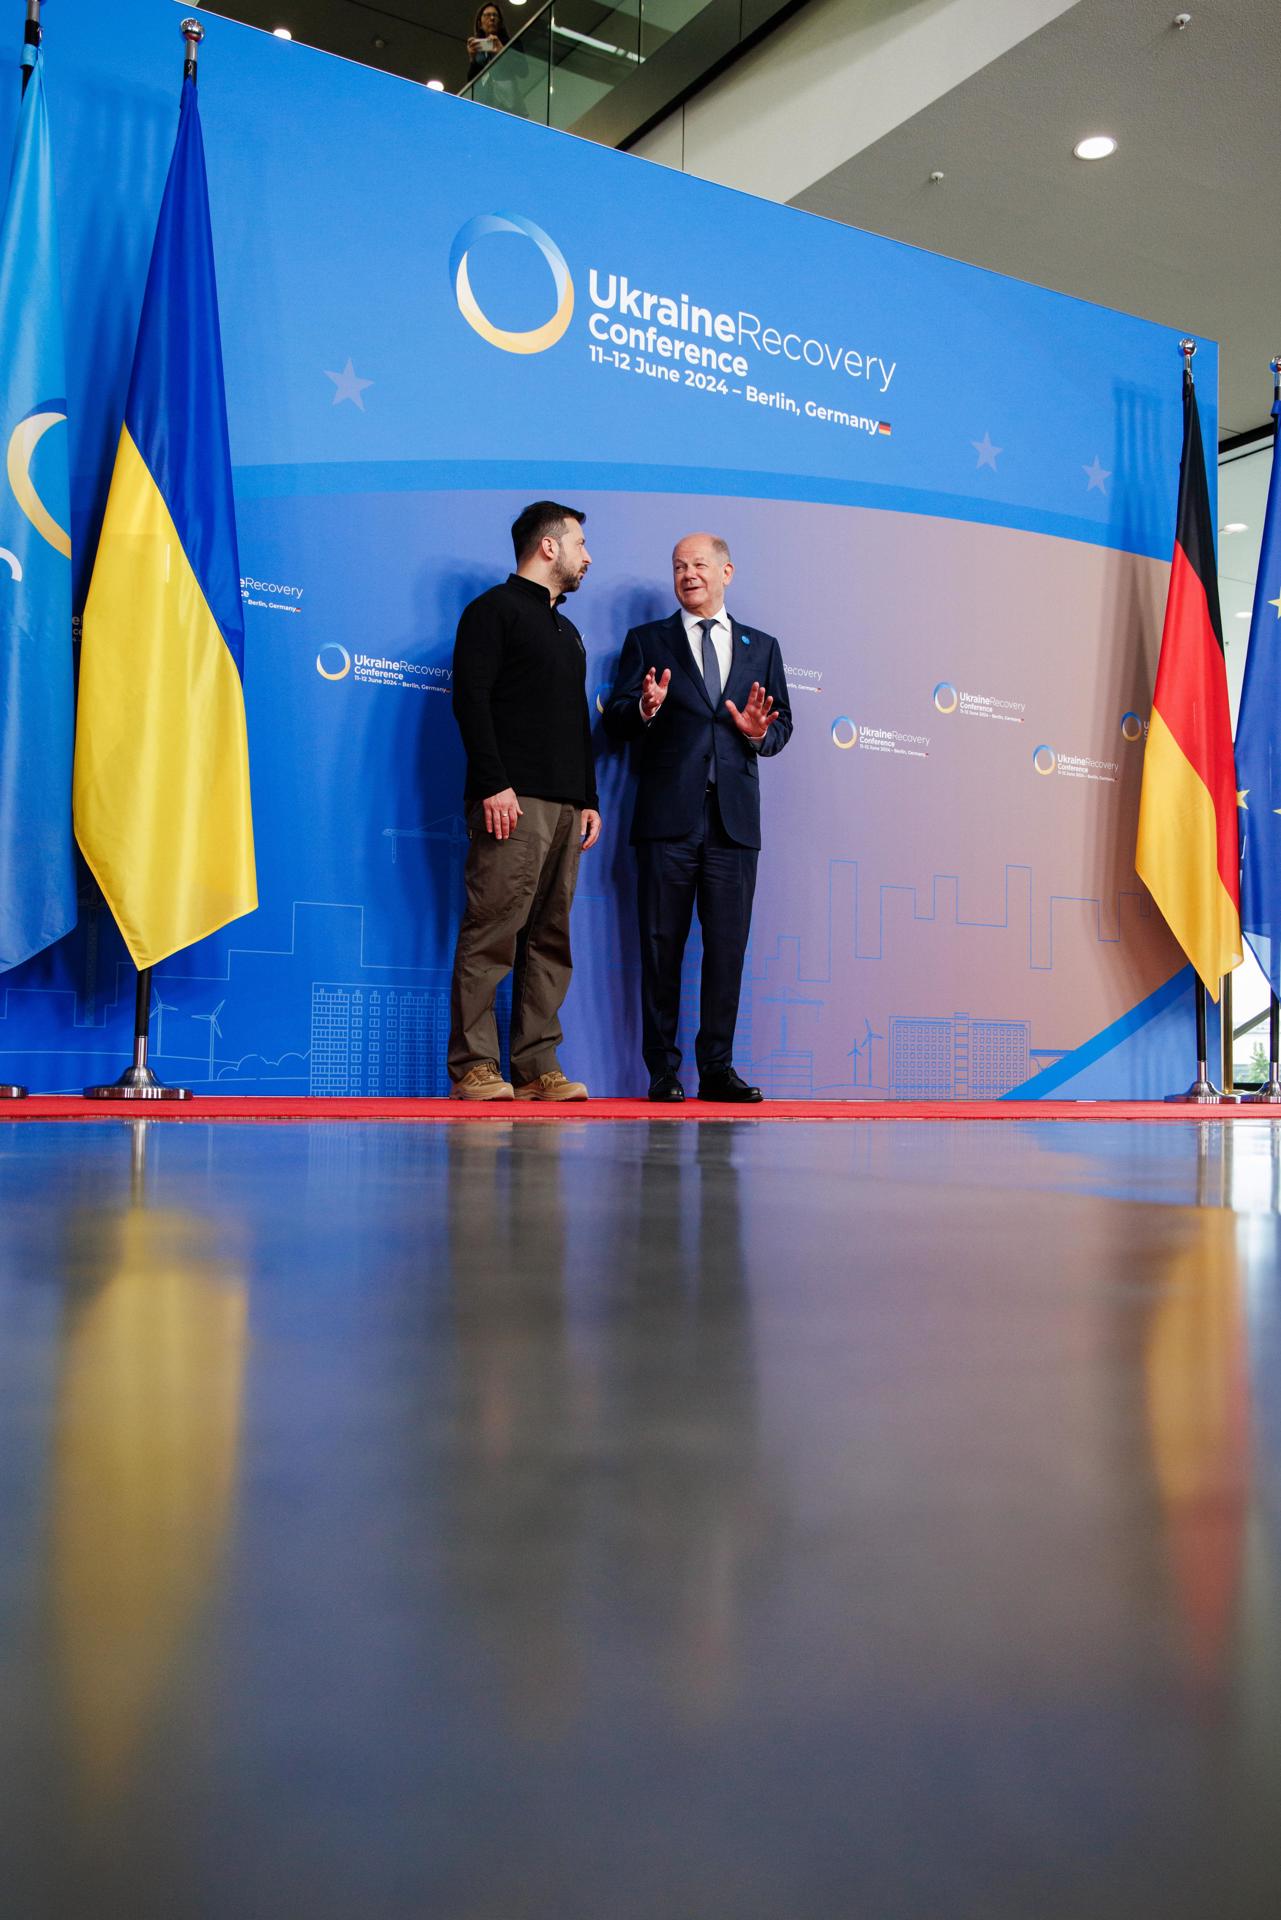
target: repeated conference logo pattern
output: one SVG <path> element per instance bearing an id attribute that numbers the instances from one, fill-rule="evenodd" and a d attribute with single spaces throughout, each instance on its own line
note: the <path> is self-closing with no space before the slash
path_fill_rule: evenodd
<path id="1" fill-rule="evenodd" d="M 332 681 L 342 680 L 351 672 L 352 664 L 351 655 L 345 647 L 335 642 L 322 647 L 316 658 L 316 670 L 322 678 Z"/>
<path id="2" fill-rule="evenodd" d="M 57 400 L 41 403 L 19 421 L 13 430 L 7 447 L 6 472 L 14 498 L 28 520 L 46 542 L 65 558 L 71 558 L 70 534 L 54 518 L 37 492 L 30 472 L 33 454 L 48 429 L 67 420 L 64 401 Z M 9 548 L 0 548 L 0 554 L 9 566 L 14 582 L 22 580 L 23 570 L 17 557 Z"/>

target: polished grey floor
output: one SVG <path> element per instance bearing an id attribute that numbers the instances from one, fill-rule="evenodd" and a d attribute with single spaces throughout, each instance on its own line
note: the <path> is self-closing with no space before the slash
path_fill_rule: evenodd
<path id="1" fill-rule="evenodd" d="M 1274 1920 L 1281 1907 L 1281 1129 L 1247 1120 L 1233 1125 L 931 1124 L 0 1125 L 0 1910 L 7 1920 L 412 1920 Z"/>

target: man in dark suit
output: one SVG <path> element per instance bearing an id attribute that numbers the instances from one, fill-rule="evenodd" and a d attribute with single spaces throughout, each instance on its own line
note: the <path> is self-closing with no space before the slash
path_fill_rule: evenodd
<path id="1" fill-rule="evenodd" d="M 605 716 L 606 729 L 616 739 L 639 741 L 639 781 L 630 840 L 637 850 L 642 977 L 642 1049 L 650 1077 L 649 1098 L 665 1102 L 683 1100 L 677 1032 L 682 958 L 696 903 L 704 946 L 696 1056 L 700 1099 L 759 1102 L 763 1096 L 734 1071 L 732 1051 L 760 843 L 759 760 L 785 747 L 793 725 L 778 641 L 729 617 L 724 593 L 735 571 L 725 541 L 701 532 L 682 538 L 672 554 L 677 613 L 628 632 Z"/>

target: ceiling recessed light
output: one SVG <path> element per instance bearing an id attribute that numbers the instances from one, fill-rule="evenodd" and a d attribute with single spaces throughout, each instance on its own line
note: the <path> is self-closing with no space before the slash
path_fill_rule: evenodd
<path id="1" fill-rule="evenodd" d="M 1221 527 L 1220 531 L 1224 534 L 1234 534 L 1249 530 L 1247 523 L 1235 522 L 1230 522 Z"/>
<path id="2" fill-rule="evenodd" d="M 1116 151 L 1117 141 L 1113 136 L 1103 134 L 1086 137 L 1076 143 L 1073 150 L 1075 157 L 1084 160 L 1097 160 L 1111 156 Z"/>
<path id="3" fill-rule="evenodd" d="M 285 27 L 278 27 L 273 30 L 273 37 L 288 41 L 291 41 L 293 36 L 291 30 Z"/>
<path id="4" fill-rule="evenodd" d="M 434 78 L 429 80 L 425 83 L 428 90 L 443 92 L 445 88 L 444 82 L 439 79 Z"/>

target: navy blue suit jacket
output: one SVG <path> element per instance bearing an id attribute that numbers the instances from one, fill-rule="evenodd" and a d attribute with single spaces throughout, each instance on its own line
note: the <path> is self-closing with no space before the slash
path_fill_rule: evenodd
<path id="1" fill-rule="evenodd" d="M 711 759 L 715 754 L 717 791 L 723 825 L 730 838 L 742 846 L 760 849 L 759 759 L 781 752 L 792 732 L 792 719 L 780 647 L 774 638 L 731 619 L 733 646 L 730 676 L 715 714 L 689 644 L 680 613 L 630 630 L 624 642 L 616 680 L 604 713 L 605 729 L 614 739 L 639 741 L 638 787 L 630 840 L 679 839 L 695 831 L 701 821 Z M 723 703 L 728 698 L 742 711 L 754 680 L 773 698 L 777 715 L 759 749 L 753 747 L 738 730 Z M 667 696 L 655 719 L 647 726 L 640 717 L 639 705 L 644 677 L 651 666 L 660 679 L 665 668 L 672 670 Z"/>

